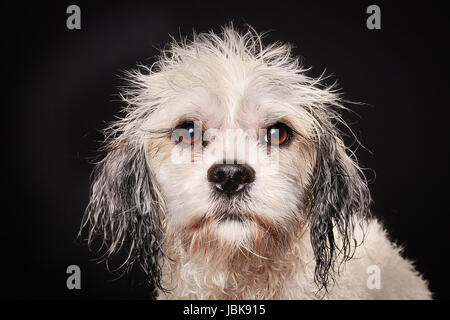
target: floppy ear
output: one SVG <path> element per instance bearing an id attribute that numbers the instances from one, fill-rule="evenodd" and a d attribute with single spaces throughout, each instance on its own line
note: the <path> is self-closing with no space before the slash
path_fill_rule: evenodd
<path id="1" fill-rule="evenodd" d="M 343 142 L 333 127 L 324 130 L 316 145 L 316 157 L 315 179 L 312 191 L 312 199 L 310 217 L 310 236 L 316 262 L 315 271 L 315 282 L 322 288 L 326 290 L 330 280 L 334 281 L 334 274 L 338 261 L 337 273 L 341 263 L 351 259 L 357 244 L 353 234 L 355 224 L 369 215 L 369 208 L 371 200 L 367 183 L 361 170 L 353 159 L 347 153 Z"/>
<path id="2" fill-rule="evenodd" d="M 162 253 L 161 246 L 161 224 L 160 219 L 161 203 L 158 199 L 157 192 L 152 182 L 142 146 L 132 142 L 128 138 L 110 145 L 108 152 L 105 158 L 97 164 L 94 170 L 90 201 L 88 205 L 83 220 L 82 229 L 88 229 L 88 242 L 90 246 L 94 239 L 98 237 L 102 240 L 100 250 L 104 251 L 102 257 L 107 263 L 111 261 L 112 257 L 122 253 L 121 265 L 119 269 L 129 270 L 137 262 L 148 277 L 152 285 L 161 289 L 161 273 L 160 260 Z"/>

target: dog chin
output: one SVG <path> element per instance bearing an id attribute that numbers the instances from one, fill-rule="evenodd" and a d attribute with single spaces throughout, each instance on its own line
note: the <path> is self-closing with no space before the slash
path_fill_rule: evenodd
<path id="1" fill-rule="evenodd" d="M 218 240 L 223 242 L 227 244 L 234 244 L 238 245 L 243 243 L 247 241 L 251 234 L 250 226 L 242 220 L 233 218 L 235 217 L 231 217 L 229 218 L 221 219 L 216 225 L 214 230 Z"/>

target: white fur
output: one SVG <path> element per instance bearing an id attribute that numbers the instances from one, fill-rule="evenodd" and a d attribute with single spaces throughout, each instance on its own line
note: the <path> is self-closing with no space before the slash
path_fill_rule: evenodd
<path id="1" fill-rule="evenodd" d="M 315 262 L 308 236 L 304 236 L 296 242 L 293 252 L 288 254 L 282 268 L 267 278 L 267 282 L 252 287 L 247 281 L 240 286 L 236 286 L 237 292 L 226 292 L 222 290 L 230 276 L 227 270 L 218 271 L 209 269 L 204 265 L 200 265 L 189 263 L 189 257 L 185 257 L 179 260 L 178 267 L 171 281 L 175 289 L 171 294 L 160 293 L 159 299 L 228 299 L 232 298 L 245 299 L 345 299 L 431 299 L 431 295 L 426 282 L 415 269 L 412 262 L 401 257 L 402 249 L 390 241 L 385 231 L 376 220 L 372 220 L 369 224 L 363 244 L 357 248 L 354 258 L 347 262 L 336 283 L 327 294 L 318 291 L 313 279 Z M 371 289 L 366 285 L 369 277 L 368 268 L 374 265 L 381 269 L 381 287 Z M 271 283 L 280 285 L 275 292 L 263 286 L 270 286 Z M 362 231 L 359 230 L 357 238 L 362 241 Z"/>

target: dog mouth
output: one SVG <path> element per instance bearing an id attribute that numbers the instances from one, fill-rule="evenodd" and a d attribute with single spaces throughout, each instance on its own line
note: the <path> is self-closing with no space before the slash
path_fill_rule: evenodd
<path id="1" fill-rule="evenodd" d="M 219 215 L 218 222 L 221 223 L 229 221 L 242 222 L 243 222 L 247 219 L 245 215 L 239 213 L 234 211 L 230 211 L 232 212 L 225 212 Z"/>

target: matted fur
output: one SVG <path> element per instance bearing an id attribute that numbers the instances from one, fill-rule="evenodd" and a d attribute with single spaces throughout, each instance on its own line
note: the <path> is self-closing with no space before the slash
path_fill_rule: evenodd
<path id="1" fill-rule="evenodd" d="M 290 46 L 282 44 L 262 45 L 261 36 L 251 30 L 241 34 L 230 26 L 224 28 L 220 36 L 214 33 L 194 34 L 192 40 L 173 41 L 152 67 L 142 66 L 128 73 L 129 87 L 123 91 L 122 98 L 127 103 L 123 118 L 112 125 L 107 132 L 106 157 L 97 166 L 94 176 L 91 199 L 82 225 L 89 230 L 89 243 L 98 235 L 102 238 L 106 260 L 125 250 L 123 266 L 128 269 L 137 261 L 149 277 L 149 282 L 159 288 L 159 298 L 244 299 L 302 299 L 431 298 L 426 283 L 409 262 L 401 257 L 399 248 L 390 242 L 378 222 L 370 217 L 370 195 L 365 178 L 352 153 L 344 144 L 336 125 L 343 122 L 339 112 L 345 109 L 335 88 L 323 86 L 322 79 L 308 78 L 306 71 L 291 54 Z M 237 197 L 226 199 L 216 194 L 206 177 L 207 170 L 214 163 L 229 160 L 246 162 L 244 155 L 234 150 L 243 148 L 232 139 L 223 138 L 219 153 L 217 140 L 193 149 L 188 161 L 178 163 L 173 161 L 173 154 L 185 150 L 173 140 L 174 129 L 185 120 L 200 122 L 203 130 L 222 134 L 228 130 L 258 131 L 280 121 L 290 126 L 293 133 L 288 145 L 275 150 L 260 143 L 258 135 L 242 135 L 242 141 L 256 147 L 259 162 L 250 163 L 256 174 L 255 180 Z M 367 287 L 367 268 L 372 265 L 381 267 L 382 287 L 374 290 Z"/>

